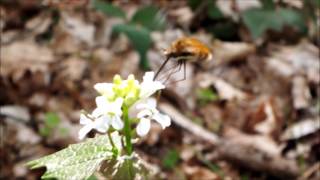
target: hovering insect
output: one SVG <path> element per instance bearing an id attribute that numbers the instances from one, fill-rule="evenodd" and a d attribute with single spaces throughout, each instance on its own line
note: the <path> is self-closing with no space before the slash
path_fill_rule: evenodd
<path id="1" fill-rule="evenodd" d="M 169 48 L 168 48 L 163 51 L 165 56 L 166 56 L 166 59 L 162 64 L 154 77 L 154 81 L 158 76 L 159 74 L 163 69 L 170 59 L 172 59 L 175 61 L 176 65 L 173 69 L 174 70 L 170 72 L 165 81 L 169 79 L 172 74 L 176 73 L 181 70 L 182 65 L 184 69 L 184 78 L 178 81 L 181 81 L 186 79 L 186 62 L 201 62 L 211 60 L 212 58 L 211 50 L 204 44 L 200 41 L 194 38 L 188 37 L 184 37 L 179 39 L 178 39 L 171 44 Z"/>

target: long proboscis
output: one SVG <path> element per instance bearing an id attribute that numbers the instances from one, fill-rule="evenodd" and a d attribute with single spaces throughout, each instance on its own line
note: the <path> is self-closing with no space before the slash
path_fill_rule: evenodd
<path id="1" fill-rule="evenodd" d="M 156 79 L 161 71 L 167 63 L 169 61 L 170 57 L 171 56 L 167 56 L 167 58 L 163 64 L 161 66 L 155 75 L 153 79 L 153 80 L 157 80 Z"/>

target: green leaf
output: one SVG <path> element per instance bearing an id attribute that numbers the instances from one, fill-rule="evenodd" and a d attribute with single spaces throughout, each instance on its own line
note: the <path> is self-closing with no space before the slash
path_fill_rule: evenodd
<path id="1" fill-rule="evenodd" d="M 223 15 L 219 8 L 216 6 L 215 2 L 211 1 L 209 2 L 208 3 L 208 17 L 212 19 L 218 19 L 223 18 Z"/>
<path id="2" fill-rule="evenodd" d="M 165 19 L 164 17 L 155 6 L 149 5 L 151 6 L 146 6 L 141 8 L 136 11 L 131 20 L 132 23 L 135 23 L 144 27 L 152 31 L 155 30 L 163 30 L 165 26 Z"/>
<path id="3" fill-rule="evenodd" d="M 275 9 L 275 4 L 273 0 L 261 0 L 262 5 L 263 9 L 268 9 L 272 10 Z"/>
<path id="4" fill-rule="evenodd" d="M 172 150 L 171 150 L 167 153 L 162 161 L 162 166 L 163 164 L 164 168 L 170 169 L 174 168 L 177 164 L 179 159 L 179 153 L 174 149 Z"/>
<path id="5" fill-rule="evenodd" d="M 192 10 L 194 10 L 199 7 L 202 2 L 203 1 L 195 0 L 188 0 L 188 6 L 191 7 Z"/>
<path id="6" fill-rule="evenodd" d="M 279 9 L 278 14 L 279 12 L 279 16 L 283 18 L 284 24 L 285 25 L 291 25 L 297 28 L 300 32 L 304 32 L 306 31 L 306 27 L 304 19 L 301 13 L 295 10 L 291 9 L 287 9 L 281 8 L 283 9 Z"/>
<path id="7" fill-rule="evenodd" d="M 88 179 L 87 177 L 87 180 L 98 180 L 98 179 L 95 175 L 91 175 Z"/>
<path id="8" fill-rule="evenodd" d="M 39 132 L 41 136 L 47 137 L 48 136 L 51 134 L 52 130 L 46 126 L 45 126 L 41 128 L 40 128 Z"/>
<path id="9" fill-rule="evenodd" d="M 218 95 L 209 88 L 204 88 L 206 89 L 199 89 L 197 92 L 197 98 L 200 102 L 200 104 L 205 104 L 211 101 L 215 101 L 219 99 Z"/>
<path id="10" fill-rule="evenodd" d="M 100 0 L 94 0 L 93 2 L 93 6 L 95 9 L 100 11 L 109 16 L 113 16 L 118 17 L 125 19 L 126 17 L 126 15 L 121 8 L 118 7 L 113 5 L 110 3 L 104 2 Z"/>
<path id="11" fill-rule="evenodd" d="M 136 179 L 151 179 L 151 177 L 147 177 L 153 173 L 148 173 L 152 170 L 146 168 L 144 164 L 142 162 L 144 161 L 135 153 L 133 153 L 130 158 L 126 155 L 121 156 L 116 159 L 109 160 L 104 162 L 102 166 L 103 171 L 102 172 L 107 179 L 123 180 Z"/>
<path id="12" fill-rule="evenodd" d="M 55 153 L 27 163 L 27 165 L 31 167 L 31 169 L 42 167 L 46 167 L 47 169 L 46 173 L 41 177 L 44 178 L 71 179 L 85 179 L 90 177 L 104 160 L 111 159 L 119 154 L 114 154 L 115 151 L 110 142 L 108 136 L 104 135 L 100 135 L 93 138 L 88 138 L 85 142 L 71 145 L 64 149 Z M 120 137 L 118 133 L 114 133 L 110 136 L 112 136 L 113 141 L 116 145 L 119 153 L 121 149 L 121 141 Z"/>
<path id="13" fill-rule="evenodd" d="M 149 30 L 143 27 L 134 25 L 135 24 L 118 24 L 120 25 L 115 25 L 113 28 L 113 32 L 116 33 L 124 33 L 130 40 L 132 45 L 138 52 L 140 56 L 140 65 L 143 69 L 147 69 L 149 68 L 149 64 L 146 57 L 147 50 L 149 49 L 152 43 Z"/>
<path id="14" fill-rule="evenodd" d="M 242 16 L 244 23 L 248 28 L 250 30 L 251 34 L 253 37 L 255 39 L 262 35 L 266 30 L 270 29 L 278 31 L 282 30 L 282 29 L 284 25 L 288 25 L 292 26 L 296 28 L 301 32 L 305 31 L 305 23 L 303 19 L 302 14 L 297 11 L 291 9 L 287 9 L 281 8 L 283 9 L 275 10 L 256 9 L 252 9 L 245 11 L 242 15 Z"/>
<path id="15" fill-rule="evenodd" d="M 45 125 L 49 128 L 54 128 L 58 126 L 60 122 L 60 118 L 59 117 L 56 113 L 50 112 L 48 113 L 46 113 L 45 116 Z"/>
<path id="16" fill-rule="evenodd" d="M 218 22 L 213 25 L 209 25 L 207 28 L 209 32 L 213 33 L 214 37 L 215 37 L 222 40 L 229 41 L 236 38 L 238 36 L 238 32 L 237 29 L 238 25 L 233 22 L 229 21 L 220 21 L 222 22 Z"/>

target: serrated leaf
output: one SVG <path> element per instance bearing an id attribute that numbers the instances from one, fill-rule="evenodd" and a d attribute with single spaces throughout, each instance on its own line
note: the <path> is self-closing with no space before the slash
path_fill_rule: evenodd
<path id="1" fill-rule="evenodd" d="M 116 159 L 108 160 L 110 161 L 105 161 L 103 166 L 105 166 L 104 170 L 102 172 L 106 178 L 110 179 L 122 180 L 137 179 L 151 179 L 147 177 L 153 173 L 150 173 L 151 169 L 147 169 L 143 163 L 142 164 L 143 160 L 135 153 L 133 153 L 131 157 L 125 156 L 127 155 L 121 156 L 120 156 Z"/>
<path id="2" fill-rule="evenodd" d="M 302 16 L 299 12 L 290 9 L 286 9 L 282 8 L 278 10 L 260 9 L 252 9 L 245 11 L 242 15 L 243 20 L 245 25 L 247 26 L 251 33 L 254 39 L 255 39 L 262 35 L 266 30 L 270 29 L 278 31 L 282 30 L 283 26 L 285 25 L 289 25 L 295 27 L 300 31 L 303 32 L 305 28 L 305 25 Z"/>
<path id="3" fill-rule="evenodd" d="M 120 137 L 118 133 L 113 133 L 112 138 L 117 147 L 118 152 L 116 155 L 107 135 L 100 135 L 93 138 L 87 139 L 84 143 L 73 144 L 62 150 L 55 153 L 27 163 L 27 165 L 33 169 L 41 167 L 45 167 L 48 169 L 42 177 L 43 178 L 71 179 L 77 180 L 89 178 L 96 170 L 104 160 L 111 159 L 120 153 L 121 147 L 121 141 Z"/>
<path id="4" fill-rule="evenodd" d="M 147 69 L 149 68 L 149 64 L 146 57 L 147 50 L 149 49 L 152 43 L 149 30 L 143 27 L 132 24 L 118 24 L 120 25 L 115 25 L 113 28 L 113 32 L 116 33 L 124 33 L 130 40 L 132 45 L 138 52 L 140 56 L 140 65 L 143 69 Z"/>
<path id="5" fill-rule="evenodd" d="M 132 17 L 131 20 L 131 22 L 142 26 L 152 31 L 155 30 L 161 30 L 163 29 L 165 25 L 165 21 L 164 17 L 155 6 L 149 5 L 151 6 L 146 6 L 139 9 L 138 9 Z"/>
<path id="6" fill-rule="evenodd" d="M 121 8 L 118 7 L 113 5 L 110 3 L 104 2 L 100 0 L 94 0 L 93 3 L 93 7 L 98 10 L 109 16 L 113 16 L 122 18 L 126 18 L 126 15 Z"/>

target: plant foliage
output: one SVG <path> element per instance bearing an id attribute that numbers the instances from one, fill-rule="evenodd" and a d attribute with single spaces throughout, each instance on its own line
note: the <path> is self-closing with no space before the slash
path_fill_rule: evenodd
<path id="1" fill-rule="evenodd" d="M 84 143 L 73 144 L 62 150 L 55 153 L 27 163 L 27 165 L 33 169 L 41 167 L 46 167 L 47 169 L 46 173 L 41 177 L 44 179 L 48 178 L 67 179 L 86 179 L 90 177 L 96 170 L 104 160 L 115 158 L 119 154 L 120 148 L 120 137 L 117 133 L 113 133 L 112 136 L 113 142 L 118 145 L 116 150 L 112 146 L 108 137 L 109 136 L 105 136 L 99 135 L 94 138 L 88 138 Z"/>

